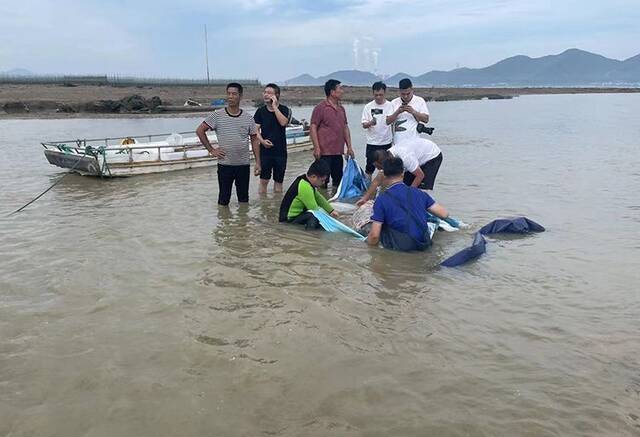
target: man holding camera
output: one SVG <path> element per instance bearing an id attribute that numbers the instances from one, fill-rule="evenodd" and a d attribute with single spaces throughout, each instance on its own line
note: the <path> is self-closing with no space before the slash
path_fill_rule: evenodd
<path id="1" fill-rule="evenodd" d="M 394 126 L 394 143 L 399 143 L 407 139 L 414 139 L 418 134 L 417 128 L 419 123 L 428 123 L 429 119 L 429 111 L 426 102 L 422 97 L 414 95 L 411 79 L 406 78 L 399 81 L 399 92 L 400 96 L 396 98 L 391 102 L 393 106 L 393 113 L 386 117 L 386 124 Z"/>
<path id="2" fill-rule="evenodd" d="M 282 186 L 286 169 L 287 159 L 286 126 L 291 122 L 292 112 L 288 107 L 279 104 L 280 92 L 280 87 L 272 82 L 265 86 L 263 93 L 263 100 L 265 105 L 259 108 L 254 115 L 254 119 L 257 129 L 257 135 L 260 145 L 261 168 L 259 193 L 263 194 L 267 192 L 268 185 L 273 173 L 274 187 L 274 192 L 282 192 Z"/>
<path id="3" fill-rule="evenodd" d="M 411 79 L 406 78 L 399 81 L 399 92 L 400 96 L 392 101 L 394 112 L 386 118 L 386 124 L 394 126 L 394 146 L 417 151 L 422 156 L 429 156 L 429 162 L 419 164 L 426 172 L 424 178 L 425 183 L 420 184 L 420 188 L 432 190 L 443 157 L 440 149 L 434 142 L 419 136 L 419 132 L 426 132 L 426 128 L 421 124 L 429 122 L 429 112 L 426 102 L 422 97 L 414 95 Z"/>

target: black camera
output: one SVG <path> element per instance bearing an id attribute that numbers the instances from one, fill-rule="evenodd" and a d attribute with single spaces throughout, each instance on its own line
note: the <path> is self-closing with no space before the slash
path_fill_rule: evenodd
<path id="1" fill-rule="evenodd" d="M 417 128 L 416 128 L 418 133 L 425 133 L 431 136 L 435 128 L 426 126 L 426 125 L 422 123 L 418 123 Z"/>

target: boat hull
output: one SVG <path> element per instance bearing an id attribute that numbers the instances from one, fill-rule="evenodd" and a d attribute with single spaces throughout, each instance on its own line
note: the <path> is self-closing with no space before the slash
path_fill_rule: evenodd
<path id="1" fill-rule="evenodd" d="M 43 153 L 50 164 L 67 169 L 82 175 L 104 177 L 126 177 L 146 174 L 161 173 L 198 168 L 217 166 L 217 159 L 209 156 L 177 159 L 159 159 L 147 161 L 115 162 L 110 163 L 108 159 L 105 166 L 102 156 L 90 156 L 47 149 Z M 303 141 L 288 145 L 288 153 L 293 153 L 311 150 L 313 147 L 311 141 Z"/>
<path id="2" fill-rule="evenodd" d="M 95 157 L 91 156 L 81 155 L 51 150 L 45 150 L 44 153 L 46 158 L 50 164 L 63 168 L 69 169 L 73 169 L 73 171 L 83 175 L 100 176 L 100 165 Z"/>

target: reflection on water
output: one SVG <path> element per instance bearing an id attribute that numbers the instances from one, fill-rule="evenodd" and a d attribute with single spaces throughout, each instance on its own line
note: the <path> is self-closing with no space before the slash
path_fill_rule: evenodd
<path id="1" fill-rule="evenodd" d="M 108 181 L 71 175 L 23 213 L 1 220 L 0 249 L 0 435 L 581 435 L 636 435 L 640 432 L 638 319 L 640 188 L 637 114 L 640 101 L 637 95 L 589 95 L 581 96 L 534 96 L 505 101 L 432 103 L 430 108 L 444 157 L 435 197 L 472 227 L 459 233 L 438 233 L 431 251 L 420 256 L 373 249 L 343 235 L 314 232 L 276 222 L 281 195 L 258 196 L 254 179 L 249 205 L 218 208 L 215 168 Z M 200 118 L 183 119 L 1 121 L 0 149 L 11 152 L 0 163 L 0 213 L 13 211 L 57 180 L 63 171 L 47 165 L 38 144 L 42 139 L 193 130 Z M 546 233 L 524 238 L 491 237 L 486 257 L 461 269 L 439 269 L 438 263 L 470 242 L 474 231 L 497 216 L 524 214 L 548 227 Z M 357 154 L 363 162 L 364 140 L 359 126 L 360 106 L 347 108 Z M 287 182 L 307 169 L 310 155 L 291 154 Z M 295 108 L 296 116 L 307 117 L 311 108 Z"/>

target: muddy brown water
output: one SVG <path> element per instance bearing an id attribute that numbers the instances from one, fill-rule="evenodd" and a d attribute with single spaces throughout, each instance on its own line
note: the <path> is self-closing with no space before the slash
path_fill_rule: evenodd
<path id="1" fill-rule="evenodd" d="M 142 119 L 0 120 L 0 358 L 0 436 L 327 436 L 495 436 L 640 435 L 640 105 L 640 95 L 608 95 L 527 96 L 515 100 L 431 103 L 434 137 L 445 153 L 434 196 L 472 228 L 458 233 L 438 233 L 428 254 L 404 254 L 372 249 L 343 235 L 304 231 L 276 223 L 280 196 L 258 197 L 254 182 L 249 206 L 218 209 L 214 168 L 113 180 L 103 180 L 71 175 L 23 213 L 5 217 L 59 178 L 63 170 L 48 166 L 39 144 L 40 140 L 181 131 L 195 128 L 200 118 Z M 547 227 L 547 232 L 526 237 L 490 238 L 487 255 L 467 266 L 454 269 L 438 268 L 439 261 L 470 243 L 474 231 L 495 217 L 525 215 Z M 363 134 L 358 126 L 361 106 L 347 107 L 358 155 L 363 163 Z M 290 155 L 288 183 L 311 162 L 308 153 Z M 311 108 L 296 108 L 296 117 L 308 116 Z"/>

